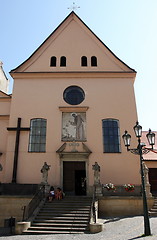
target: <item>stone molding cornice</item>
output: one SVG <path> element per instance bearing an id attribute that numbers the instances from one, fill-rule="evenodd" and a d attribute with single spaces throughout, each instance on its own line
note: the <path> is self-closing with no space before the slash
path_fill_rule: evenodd
<path id="1" fill-rule="evenodd" d="M 74 72 L 10 72 L 11 76 L 15 79 L 40 78 L 135 78 L 136 76 L 136 72 L 98 72 L 91 71 L 85 72 L 78 72 L 72 71 Z"/>

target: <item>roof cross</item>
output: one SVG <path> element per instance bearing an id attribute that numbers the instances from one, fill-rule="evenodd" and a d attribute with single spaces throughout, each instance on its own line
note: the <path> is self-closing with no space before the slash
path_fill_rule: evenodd
<path id="1" fill-rule="evenodd" d="M 73 10 L 73 11 L 81 7 L 79 6 L 77 6 L 74 1 L 73 4 L 73 5 L 67 9 Z"/>

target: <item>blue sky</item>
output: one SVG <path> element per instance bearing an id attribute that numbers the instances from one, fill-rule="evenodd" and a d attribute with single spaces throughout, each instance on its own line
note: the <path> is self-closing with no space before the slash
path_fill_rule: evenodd
<path id="1" fill-rule="evenodd" d="M 143 131 L 148 129 L 157 130 L 157 113 L 156 109 L 157 95 L 156 93 L 157 89 L 157 0 L 75 0 L 75 4 L 81 7 L 74 11 L 102 41 L 123 61 L 132 68 L 137 71 L 137 75 L 135 83 L 135 90 L 138 114 L 139 122 L 143 127 Z M 9 73 L 10 70 L 15 68 L 30 56 L 38 47 L 64 19 L 70 12 L 68 7 L 72 6 L 73 1 L 68 0 L 0 0 L 0 14 L 1 18 L 0 35 L 0 59 L 3 63 L 3 67 L 7 76 L 11 80 L 10 89 L 11 92 L 13 82 Z"/>

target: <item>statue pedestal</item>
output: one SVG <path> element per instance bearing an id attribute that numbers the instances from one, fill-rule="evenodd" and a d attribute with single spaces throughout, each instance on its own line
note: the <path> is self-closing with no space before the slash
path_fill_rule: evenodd
<path id="1" fill-rule="evenodd" d="M 23 231 L 27 230 L 30 226 L 31 224 L 31 222 L 17 222 L 15 226 L 15 234 L 20 235 L 24 232 Z"/>
<path id="2" fill-rule="evenodd" d="M 95 195 L 98 196 L 103 196 L 102 189 L 102 185 L 100 183 L 99 185 L 95 185 Z"/>
<path id="3" fill-rule="evenodd" d="M 145 187 L 146 189 L 146 196 L 148 197 L 152 197 L 152 195 L 150 191 L 150 184 L 148 182 Z"/>
<path id="4" fill-rule="evenodd" d="M 101 223 L 90 223 L 89 228 L 90 228 L 90 232 L 93 233 L 98 233 L 102 231 L 103 231 L 103 224 Z"/>
<path id="5" fill-rule="evenodd" d="M 41 183 L 41 184 L 39 185 L 44 186 L 44 191 L 46 197 L 49 193 L 50 189 L 50 186 L 47 182 L 46 184 L 42 182 Z"/>

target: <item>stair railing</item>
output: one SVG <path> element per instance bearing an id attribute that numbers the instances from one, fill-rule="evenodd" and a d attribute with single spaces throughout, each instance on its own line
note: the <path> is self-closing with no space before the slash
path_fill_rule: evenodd
<path id="1" fill-rule="evenodd" d="M 42 185 L 37 191 L 27 206 L 23 206 L 22 211 L 23 209 L 23 219 L 21 220 L 25 221 L 29 218 L 30 218 L 33 213 L 40 203 L 45 197 L 45 185 Z"/>

